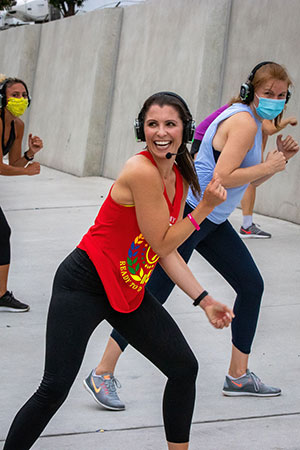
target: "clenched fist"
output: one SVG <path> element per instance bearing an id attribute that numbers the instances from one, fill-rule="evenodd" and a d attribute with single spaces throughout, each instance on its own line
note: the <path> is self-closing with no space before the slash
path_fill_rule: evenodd
<path id="1" fill-rule="evenodd" d="M 227 197 L 227 191 L 222 185 L 217 173 L 215 173 L 212 179 L 208 185 L 207 186 L 204 193 L 202 201 L 207 204 L 208 207 L 214 208 L 225 201 Z"/>
<path id="2" fill-rule="evenodd" d="M 35 162 L 28 164 L 25 170 L 26 170 L 26 174 L 30 176 L 39 174 L 40 172 L 40 164 L 38 162 Z"/>
<path id="3" fill-rule="evenodd" d="M 286 165 L 286 159 L 283 153 L 277 150 L 273 150 L 273 151 L 268 152 L 265 162 L 268 165 L 270 174 L 274 174 L 276 173 L 284 170 Z"/>
<path id="4" fill-rule="evenodd" d="M 28 144 L 29 150 L 31 150 L 33 154 L 35 154 L 43 148 L 43 141 L 37 136 L 32 136 L 32 134 L 29 134 L 28 139 Z"/>
<path id="5" fill-rule="evenodd" d="M 276 142 L 278 150 L 283 154 L 286 159 L 286 161 L 293 157 L 299 150 L 299 146 L 297 142 L 289 135 L 283 140 L 282 139 L 282 134 L 279 134 L 277 138 Z"/>

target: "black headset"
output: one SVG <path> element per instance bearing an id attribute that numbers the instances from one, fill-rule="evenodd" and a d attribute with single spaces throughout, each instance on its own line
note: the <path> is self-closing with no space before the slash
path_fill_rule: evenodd
<path id="1" fill-rule="evenodd" d="M 29 107 L 31 100 L 28 89 L 26 83 L 21 80 L 12 78 L 6 78 L 0 85 L 0 108 L 4 108 L 7 104 L 6 91 L 8 82 L 13 84 L 18 83 L 24 84 L 23 85 L 25 88 L 27 94 L 28 102 L 28 107 Z"/>
<path id="2" fill-rule="evenodd" d="M 274 63 L 271 61 L 265 61 L 256 65 L 252 70 L 249 76 L 247 81 L 241 85 L 240 90 L 240 97 L 243 102 L 247 104 L 250 104 L 252 100 L 253 102 L 254 96 L 254 88 L 252 82 L 256 73 L 262 66 Z M 291 96 L 291 92 L 288 88 L 286 98 L 285 104 L 286 102 L 287 104 Z"/>
<path id="3" fill-rule="evenodd" d="M 152 95 L 157 95 L 161 96 L 166 95 L 177 98 L 182 104 L 190 116 L 192 118 L 184 124 L 183 139 L 183 143 L 192 143 L 195 130 L 195 122 L 193 119 L 187 104 L 182 97 L 175 93 L 167 91 L 162 91 Z M 137 119 L 135 119 L 134 124 L 135 135 L 138 142 L 145 142 L 144 123 L 144 109 L 143 107 L 139 114 Z"/>

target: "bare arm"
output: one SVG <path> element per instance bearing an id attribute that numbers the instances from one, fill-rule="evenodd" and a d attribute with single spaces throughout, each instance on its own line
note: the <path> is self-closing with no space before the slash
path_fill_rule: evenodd
<path id="1" fill-rule="evenodd" d="M 21 146 L 24 128 L 24 124 L 23 126 L 17 126 L 15 132 L 16 130 L 16 139 L 9 153 L 9 165 L 3 162 L 2 142 L 0 142 L 0 175 L 8 176 L 27 175 L 34 175 L 40 173 L 40 167 L 39 163 L 29 164 L 26 168 L 25 166 L 29 163 L 25 158 L 21 156 Z M 0 119 L 0 136 L 2 136 L 3 128 L 2 122 Z"/>
<path id="2" fill-rule="evenodd" d="M 22 143 L 24 132 L 24 123 L 20 120 L 16 118 L 15 123 L 16 139 L 9 153 L 9 164 L 18 167 L 24 167 L 28 164 L 28 160 L 22 155 Z M 28 149 L 26 153 L 29 158 L 33 158 L 37 152 L 43 148 L 43 141 L 37 136 L 32 136 L 32 134 L 29 134 L 28 139 Z"/>
<path id="3" fill-rule="evenodd" d="M 147 196 L 147 205 L 145 205 L 144 196 L 136 184 L 133 192 L 136 209 L 137 219 L 142 233 L 147 241 L 158 255 L 165 256 L 181 245 L 196 229 L 188 217 L 177 221 L 173 226 L 169 227 L 169 211 L 164 197 L 163 197 L 161 188 L 156 190 L 157 195 Z M 220 184 L 219 178 L 215 177 L 208 186 L 204 195 L 203 199 L 192 212 L 192 216 L 199 225 L 215 207 L 226 199 L 226 192 Z M 183 210 L 186 198 L 186 194 L 182 200 L 182 210 Z"/>
<path id="4" fill-rule="evenodd" d="M 255 137 L 257 131 L 257 127 L 253 119 L 246 113 L 238 113 L 227 120 L 226 128 L 220 131 L 225 135 L 223 147 L 215 169 L 219 175 L 225 188 L 230 188 L 240 186 L 267 176 L 269 177 L 279 171 L 284 170 L 285 166 L 285 157 L 277 151 L 269 158 L 263 162 L 253 166 L 245 168 L 241 168 L 240 166 L 247 153 L 253 145 Z M 218 136 L 219 130 L 218 130 L 214 139 Z"/>
<path id="5" fill-rule="evenodd" d="M 275 134 L 280 131 L 284 129 L 287 125 L 296 126 L 298 123 L 297 118 L 293 116 L 289 117 L 281 120 L 280 124 L 276 127 L 273 122 L 274 121 L 265 119 L 262 123 L 262 151 L 264 151 L 267 143 L 268 137 Z"/>
<path id="6" fill-rule="evenodd" d="M 195 231 L 195 227 L 188 218 L 180 219 L 172 226 L 169 225 L 169 210 L 163 192 L 163 183 L 158 169 L 142 156 L 137 155 L 129 160 L 126 165 L 120 176 L 116 182 L 112 191 L 112 197 L 120 203 L 129 203 L 131 199 L 135 206 L 137 219 L 139 227 L 144 237 L 155 252 L 160 256 L 165 256 L 174 250 Z M 191 214 L 197 223 L 202 222 L 207 215 L 213 210 L 216 205 L 223 202 L 226 197 L 226 192 L 216 177 L 209 185 L 206 190 L 203 199 Z M 181 211 L 183 211 L 188 187 L 185 182 L 185 193 L 182 198 Z M 128 196 L 128 200 L 122 200 L 124 193 Z"/>
<path id="7" fill-rule="evenodd" d="M 9 166 L 17 167 L 21 167 L 24 168 L 28 163 L 28 162 L 25 157 L 22 156 L 22 143 L 24 132 L 24 124 L 21 120 L 17 119 L 13 122 L 15 122 L 15 131 L 16 137 L 12 147 L 10 150 L 9 155 Z"/>
<path id="8" fill-rule="evenodd" d="M 262 125 L 262 129 L 265 134 L 269 136 L 273 135 L 282 130 L 288 125 L 295 126 L 298 124 L 297 118 L 293 116 L 280 120 L 282 121 L 280 123 L 276 128 L 272 120 L 263 120 Z"/>
<path id="9" fill-rule="evenodd" d="M 266 160 L 271 157 L 272 157 L 272 153 L 277 152 L 275 151 L 281 152 L 284 156 L 286 160 L 286 164 L 287 163 L 289 159 L 296 155 L 299 150 L 299 145 L 291 136 L 287 136 L 283 141 L 282 139 L 282 135 L 278 135 L 276 142 L 277 142 L 277 149 L 279 150 L 274 150 L 273 152 L 269 152 L 267 155 Z M 272 175 L 268 176 L 266 176 L 251 183 L 257 187 L 269 179 Z"/>

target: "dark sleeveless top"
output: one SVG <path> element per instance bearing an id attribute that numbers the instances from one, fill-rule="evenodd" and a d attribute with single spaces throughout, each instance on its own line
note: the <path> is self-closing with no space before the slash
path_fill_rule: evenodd
<path id="1" fill-rule="evenodd" d="M 4 124 L 4 120 L 1 113 L 2 124 L 3 122 L 2 139 L 2 148 L 3 156 L 4 156 L 9 153 L 10 150 L 14 142 L 16 137 L 15 132 L 14 120 L 11 121 L 11 127 L 9 137 L 7 142 L 5 146 L 4 140 L 5 128 Z"/>

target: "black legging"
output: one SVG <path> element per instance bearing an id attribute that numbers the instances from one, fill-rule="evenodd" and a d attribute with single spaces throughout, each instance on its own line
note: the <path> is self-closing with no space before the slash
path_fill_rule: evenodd
<path id="1" fill-rule="evenodd" d="M 10 264 L 10 238 L 11 230 L 9 226 L 5 216 L 0 206 L 0 265 L 6 265 Z"/>
<path id="2" fill-rule="evenodd" d="M 263 280 L 248 249 L 231 225 L 227 220 L 221 224 L 217 225 L 206 219 L 201 223 L 200 231 L 196 231 L 179 247 L 178 251 L 187 263 L 195 249 L 228 281 L 237 294 L 234 306 L 235 317 L 232 323 L 232 341 L 236 348 L 246 354 L 250 353 L 256 329 L 264 286 Z M 147 284 L 147 288 L 162 305 L 167 299 L 174 288 L 174 284 L 159 265 L 157 265 Z M 118 344 L 123 352 L 128 343 L 120 333 L 114 329 L 110 335 Z M 186 204 L 185 215 L 193 211 L 190 206 Z"/>
<path id="3" fill-rule="evenodd" d="M 195 399 L 195 384 L 198 368 L 198 363 L 177 325 L 165 309 L 147 292 L 140 307 L 132 313 L 120 313 L 112 309 L 100 279 L 92 263 L 82 250 L 76 249 L 65 259 L 58 269 L 55 277 L 47 324 L 45 371 L 40 387 L 21 409 L 14 419 L 4 446 L 4 450 L 29 450 L 49 421 L 65 400 L 80 368 L 88 341 L 93 331 L 102 320 L 106 319 L 113 327 L 117 327 L 130 343 L 164 373 L 168 379 L 165 388 L 163 402 L 163 413 L 166 437 L 169 442 L 181 443 L 188 441 Z M 178 395 L 178 386 L 184 386 L 184 395 Z"/>

